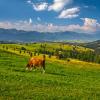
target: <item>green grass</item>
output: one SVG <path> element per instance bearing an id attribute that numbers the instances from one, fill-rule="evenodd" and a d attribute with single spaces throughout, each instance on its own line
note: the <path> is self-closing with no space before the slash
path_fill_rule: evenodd
<path id="1" fill-rule="evenodd" d="M 16 54 L 11 53 L 0 50 L 0 100 L 99 100 L 100 98 L 100 72 L 99 65 L 93 64 L 94 65 L 90 64 L 87 63 L 87 65 L 83 64 L 76 64 L 70 63 L 64 64 L 56 62 L 52 62 L 48 61 L 46 63 L 46 73 L 44 74 L 41 73 L 41 70 L 31 71 L 33 72 L 25 71 L 25 65 L 27 64 L 28 58 L 29 57 L 20 56 Z"/>

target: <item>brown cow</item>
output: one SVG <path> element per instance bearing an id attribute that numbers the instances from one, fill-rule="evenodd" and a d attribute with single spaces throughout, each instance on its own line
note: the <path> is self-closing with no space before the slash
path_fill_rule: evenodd
<path id="1" fill-rule="evenodd" d="M 32 57 L 29 61 L 26 67 L 26 70 L 30 70 L 31 72 L 32 68 L 36 69 L 37 67 L 41 67 L 43 70 L 43 74 L 45 71 L 45 55 L 43 55 L 43 58 Z"/>

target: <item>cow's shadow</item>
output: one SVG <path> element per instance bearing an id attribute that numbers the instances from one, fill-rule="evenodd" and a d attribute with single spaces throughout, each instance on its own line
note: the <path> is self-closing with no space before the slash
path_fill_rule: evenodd
<path id="1" fill-rule="evenodd" d="M 14 72 L 23 72 L 23 73 L 27 72 L 25 73 L 30 72 L 28 73 L 35 72 L 36 73 L 37 72 L 41 72 L 43 71 L 36 69 L 35 71 L 34 69 L 30 71 L 31 70 L 27 70 L 24 68 L 20 68 L 22 69 L 13 69 Z"/>
<path id="2" fill-rule="evenodd" d="M 68 76 L 66 74 L 53 72 L 47 72 L 48 74 L 53 75 L 65 76 Z"/>
<path id="3" fill-rule="evenodd" d="M 24 69 L 13 69 L 13 71 L 18 72 L 26 72 L 26 70 Z"/>
<path id="4" fill-rule="evenodd" d="M 41 72 L 42 74 L 42 71 L 38 69 L 37 69 L 34 71 L 34 68 L 32 71 L 26 70 L 24 69 L 26 68 L 22 68 L 20 69 L 13 69 L 14 72 L 23 72 L 21 73 L 29 72 L 35 72 L 36 73 Z M 63 73 L 51 72 L 47 72 L 49 71 L 45 72 L 45 74 L 55 75 L 59 76 L 57 75 L 62 76 L 67 76 L 67 75 Z"/>

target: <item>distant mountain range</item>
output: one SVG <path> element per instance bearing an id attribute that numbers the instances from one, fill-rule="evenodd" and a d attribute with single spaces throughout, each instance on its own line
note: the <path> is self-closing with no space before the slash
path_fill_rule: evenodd
<path id="1" fill-rule="evenodd" d="M 51 32 L 53 33 L 48 32 L 42 33 L 44 32 L 31 31 L 27 31 L 12 29 L 4 29 L 0 28 L 0 41 L 14 41 L 29 42 L 33 42 L 48 41 L 61 41 L 59 42 L 64 41 L 71 41 L 69 40 L 74 41 L 78 41 L 76 40 L 81 41 L 89 41 L 100 40 L 100 35 L 99 33 L 93 34 L 78 33 L 74 32 L 67 31 L 65 32 Z"/>

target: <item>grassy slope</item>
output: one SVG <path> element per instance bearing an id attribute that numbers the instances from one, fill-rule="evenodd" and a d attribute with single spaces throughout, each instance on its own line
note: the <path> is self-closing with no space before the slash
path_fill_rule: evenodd
<path id="1" fill-rule="evenodd" d="M 94 100 L 99 100 L 100 96 L 100 72 L 99 65 L 94 65 L 86 63 L 88 65 L 77 63 L 76 64 L 72 63 L 63 64 L 56 62 L 47 61 L 46 66 L 46 73 L 42 75 L 40 70 L 38 70 L 35 72 L 31 72 L 25 71 L 25 66 L 28 60 L 28 58 L 23 56 L 19 56 L 8 52 L 0 51 L 0 100 L 49 100 L 47 99 L 54 100 L 60 100 L 64 99 L 73 100 L 81 100 L 79 99 L 85 100 L 89 100 L 87 99 Z"/>

